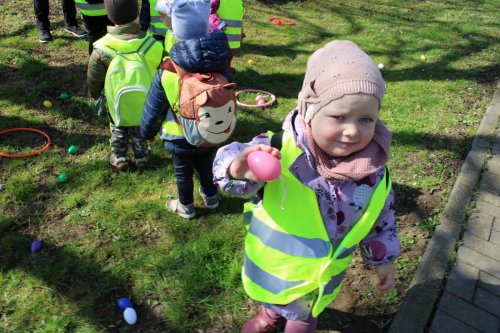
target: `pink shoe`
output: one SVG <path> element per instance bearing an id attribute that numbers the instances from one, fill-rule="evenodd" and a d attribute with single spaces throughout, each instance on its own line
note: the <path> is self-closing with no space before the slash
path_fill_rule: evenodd
<path id="1" fill-rule="evenodd" d="M 267 333 L 276 332 L 278 328 L 279 328 L 286 323 L 286 319 L 280 315 L 276 315 L 273 317 L 268 313 L 266 309 L 262 305 L 261 311 L 252 318 L 246 322 L 242 328 L 242 333 Z"/>

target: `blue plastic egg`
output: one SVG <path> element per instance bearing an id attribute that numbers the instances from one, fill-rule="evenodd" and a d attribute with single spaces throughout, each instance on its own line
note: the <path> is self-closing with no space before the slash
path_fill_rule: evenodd
<path id="1" fill-rule="evenodd" d="M 126 308 L 123 313 L 124 320 L 130 325 L 134 325 L 137 321 L 137 316 L 136 311 L 132 308 L 128 307 L 130 308 Z"/>
<path id="2" fill-rule="evenodd" d="M 120 310 L 124 310 L 127 308 L 132 308 L 133 306 L 132 302 L 126 297 L 122 297 L 117 300 L 117 305 Z"/>
<path id="3" fill-rule="evenodd" d="M 32 253 L 35 253 L 39 251 L 42 247 L 42 242 L 40 240 L 36 240 L 32 242 L 30 249 Z"/>

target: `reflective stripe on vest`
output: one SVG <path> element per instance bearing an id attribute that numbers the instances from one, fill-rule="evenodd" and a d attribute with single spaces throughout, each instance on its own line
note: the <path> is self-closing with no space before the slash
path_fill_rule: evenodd
<path id="1" fill-rule="evenodd" d="M 219 7 L 217 11 L 217 15 L 226 22 L 226 27 L 224 31 L 226 33 L 229 43 L 231 49 L 239 48 L 241 44 L 242 26 L 242 22 L 244 14 L 244 9 L 242 0 L 221 0 Z"/>
<path id="2" fill-rule="evenodd" d="M 107 14 L 104 3 L 94 4 L 90 4 L 88 3 L 84 0 L 75 0 L 75 4 L 79 9 L 82 14 L 88 16 L 106 16 Z"/>
<path id="3" fill-rule="evenodd" d="M 155 5 L 156 7 L 157 0 L 150 0 L 150 26 L 149 28 L 151 32 L 158 35 L 165 36 L 167 32 L 168 29 L 162 21 L 161 19 L 161 15 L 155 10 Z"/>
<path id="4" fill-rule="evenodd" d="M 355 247 L 370 231 L 384 206 L 391 187 L 390 180 L 387 171 L 374 192 L 365 213 L 344 238 L 338 248 L 334 251 L 322 219 L 315 192 L 301 183 L 288 169 L 302 152 L 295 144 L 292 134 L 285 130 L 281 152 L 282 178 L 266 183 L 261 205 L 246 203 L 244 209 L 244 217 L 248 230 L 245 240 L 245 256 L 242 274 L 243 286 L 248 295 L 258 301 L 274 304 L 287 304 L 316 290 L 318 294 L 312 309 L 312 315 L 316 317 L 332 302 L 340 290 L 342 278 L 352 258 L 351 254 Z"/>
<path id="5" fill-rule="evenodd" d="M 175 73 L 171 72 L 165 69 L 162 74 L 161 81 L 162 85 L 164 88 L 167 99 L 169 102 L 170 109 L 168 113 L 166 118 L 162 124 L 162 131 L 161 135 L 162 139 L 171 141 L 172 140 L 180 139 L 184 138 L 183 131 L 175 116 L 175 113 L 178 113 L 179 109 L 180 85 L 181 81 L 179 76 Z"/>

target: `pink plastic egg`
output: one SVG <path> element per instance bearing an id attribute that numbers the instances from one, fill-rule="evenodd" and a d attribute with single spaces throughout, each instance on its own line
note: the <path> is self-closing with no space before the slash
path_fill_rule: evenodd
<path id="1" fill-rule="evenodd" d="M 270 181 L 275 179 L 279 177 L 281 173 L 281 165 L 278 159 L 274 156 L 269 153 L 262 151 L 255 151 L 248 154 L 247 161 L 250 169 L 259 180 L 264 181 Z"/>
<path id="2" fill-rule="evenodd" d="M 255 99 L 256 102 L 260 102 L 259 101 L 264 99 L 265 98 L 261 95 L 257 95 Z"/>
<path id="3" fill-rule="evenodd" d="M 265 101 L 261 99 L 261 101 L 260 99 L 257 103 L 258 106 L 263 106 L 267 103 Z"/>

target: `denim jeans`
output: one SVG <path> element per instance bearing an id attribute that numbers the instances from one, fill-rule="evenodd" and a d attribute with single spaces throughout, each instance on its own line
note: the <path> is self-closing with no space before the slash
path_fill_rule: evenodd
<path id="1" fill-rule="evenodd" d="M 184 205 L 191 205 L 194 201 L 194 185 L 193 178 L 195 169 L 198 173 L 202 192 L 208 196 L 213 196 L 217 193 L 217 189 L 213 182 L 213 176 L 212 165 L 216 148 L 199 148 L 188 143 L 184 138 L 180 140 L 164 141 L 164 147 L 172 153 L 174 169 L 177 181 L 177 185 L 180 203 Z"/>

